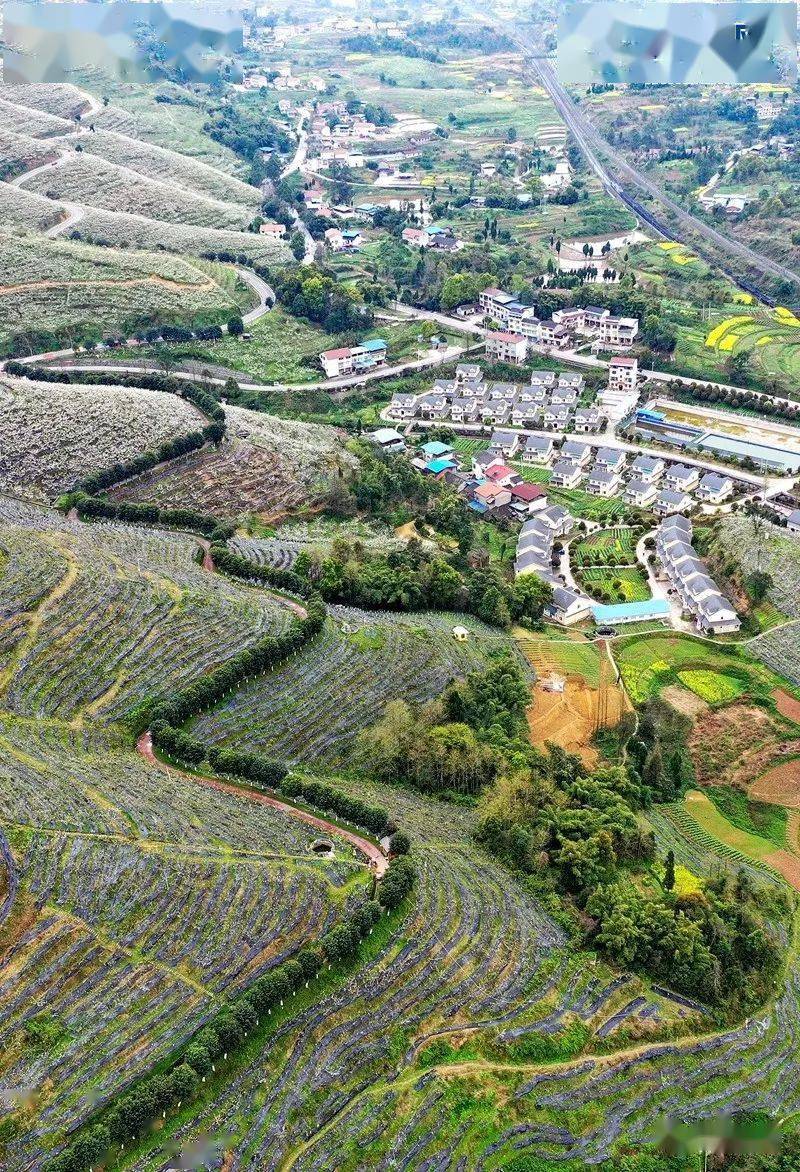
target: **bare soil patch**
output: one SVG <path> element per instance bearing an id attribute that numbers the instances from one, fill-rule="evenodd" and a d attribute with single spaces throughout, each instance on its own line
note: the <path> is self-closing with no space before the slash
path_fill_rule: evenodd
<path id="1" fill-rule="evenodd" d="M 544 748 L 546 742 L 552 743 L 580 756 L 587 765 L 596 765 L 599 754 L 590 742 L 598 725 L 600 691 L 590 687 L 579 674 L 566 677 L 563 693 L 547 691 L 538 684 L 532 688 L 533 703 L 528 712 L 528 721 L 531 743 L 538 748 Z M 610 726 L 618 723 L 624 712 L 625 698 L 620 688 L 609 684 L 607 691 L 607 710 L 606 723 Z"/>
<path id="2" fill-rule="evenodd" d="M 775 689 L 772 694 L 779 712 L 784 716 L 800 724 L 800 702 L 782 689 Z"/>
<path id="3" fill-rule="evenodd" d="M 792 759 L 774 766 L 753 782 L 748 791 L 750 798 L 784 807 L 790 810 L 800 810 L 800 759 Z"/>
<path id="4" fill-rule="evenodd" d="M 709 710 L 709 704 L 687 688 L 676 685 L 671 685 L 662 690 L 661 696 L 675 709 L 693 719 Z"/>
<path id="5" fill-rule="evenodd" d="M 800 752 L 800 739 L 786 742 L 784 731 L 774 717 L 765 709 L 739 702 L 718 710 L 709 710 L 698 714 L 689 740 L 689 749 L 699 785 L 733 785 L 748 786 L 767 772 L 781 754 L 788 752 Z"/>
<path id="6" fill-rule="evenodd" d="M 786 879 L 794 889 L 800 891 L 800 857 L 785 850 L 778 850 L 769 855 L 765 856 L 764 861 Z"/>

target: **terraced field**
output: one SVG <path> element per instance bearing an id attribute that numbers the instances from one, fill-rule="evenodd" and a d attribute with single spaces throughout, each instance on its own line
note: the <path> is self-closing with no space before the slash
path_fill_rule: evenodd
<path id="1" fill-rule="evenodd" d="M 442 614 L 405 615 L 388 613 L 372 614 L 345 607 L 332 607 L 323 636 L 270 674 L 268 680 L 258 680 L 238 690 L 227 701 L 197 719 L 193 733 L 216 743 L 259 747 L 284 760 L 331 767 L 344 766 L 358 730 L 374 722 L 388 701 L 399 698 L 420 702 L 435 697 L 451 679 L 483 666 L 491 655 L 509 644 L 499 633 L 468 617 Z M 464 644 L 454 641 L 451 628 L 461 622 L 472 632 Z"/>
<path id="2" fill-rule="evenodd" d="M 245 409 L 226 406 L 228 438 L 219 448 L 200 450 L 179 461 L 159 468 L 123 485 L 112 494 L 116 499 L 155 501 L 162 505 L 200 507 L 224 517 L 253 513 L 271 522 L 309 506 L 319 506 L 337 483 L 346 482 L 356 469 L 357 461 L 345 448 L 342 434 L 328 427 L 280 419 Z"/>
<path id="3" fill-rule="evenodd" d="M 204 417 L 186 401 L 174 395 L 110 386 L 88 386 L 42 383 L 0 375 L 0 490 L 20 494 L 41 494 L 50 498 L 72 487 L 91 471 L 105 468 L 173 438 L 195 431 L 206 423 Z"/>

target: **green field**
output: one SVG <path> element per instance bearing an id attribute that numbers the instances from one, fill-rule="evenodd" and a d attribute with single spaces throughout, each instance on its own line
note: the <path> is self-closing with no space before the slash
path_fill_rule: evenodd
<path id="1" fill-rule="evenodd" d="M 576 571 L 576 577 L 591 596 L 609 602 L 627 602 L 644 601 L 651 597 L 647 582 L 642 573 L 635 567 L 588 567 Z"/>
<path id="2" fill-rule="evenodd" d="M 676 684 L 687 688 L 711 704 L 724 703 L 746 694 L 767 698 L 778 681 L 778 677 L 739 647 L 733 646 L 726 652 L 706 641 L 688 636 L 666 634 L 619 639 L 614 646 L 614 652 L 627 691 L 634 702 L 640 703 L 659 695 L 664 688 Z"/>
<path id="3" fill-rule="evenodd" d="M 603 529 L 591 534 L 581 541 L 573 544 L 570 550 L 571 558 L 577 566 L 591 565 L 612 565 L 633 564 L 635 560 L 635 542 L 633 530 L 628 526 L 614 526 L 607 529 Z"/>

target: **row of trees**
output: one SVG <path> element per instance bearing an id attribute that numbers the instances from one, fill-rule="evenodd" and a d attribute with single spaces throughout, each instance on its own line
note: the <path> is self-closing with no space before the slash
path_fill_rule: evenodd
<path id="1" fill-rule="evenodd" d="M 362 941 L 379 921 L 383 908 L 397 907 L 413 887 L 414 870 L 407 858 L 399 858 L 391 865 L 381 887 L 378 900 L 368 900 L 352 910 L 345 920 L 325 933 L 317 942 L 302 947 L 295 956 L 257 979 L 244 993 L 223 1006 L 210 1022 L 201 1028 L 164 1071 L 157 1071 L 142 1078 L 101 1112 L 98 1119 L 80 1130 L 61 1153 L 47 1161 L 51 1172 L 85 1172 L 86 1168 L 104 1163 L 111 1151 L 146 1133 L 161 1115 L 195 1099 L 207 1077 L 215 1071 L 217 1063 L 232 1060 L 265 1018 L 280 1010 L 285 1000 L 318 977 L 323 966 L 351 961 L 358 953 Z"/>

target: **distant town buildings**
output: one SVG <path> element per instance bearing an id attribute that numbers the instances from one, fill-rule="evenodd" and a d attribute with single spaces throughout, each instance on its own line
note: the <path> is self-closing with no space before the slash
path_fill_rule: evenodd
<path id="1" fill-rule="evenodd" d="M 373 339 L 359 346 L 332 349 L 321 353 L 319 359 L 326 376 L 330 378 L 361 372 L 385 364 L 387 353 L 387 343 L 381 339 Z"/>

